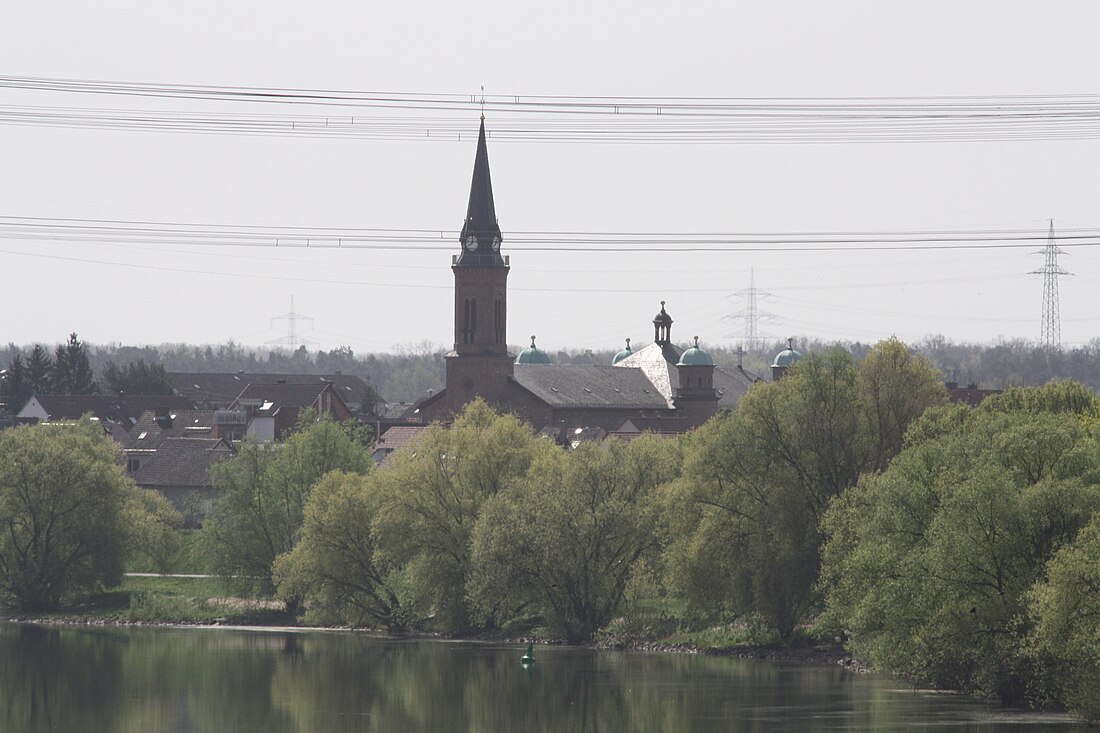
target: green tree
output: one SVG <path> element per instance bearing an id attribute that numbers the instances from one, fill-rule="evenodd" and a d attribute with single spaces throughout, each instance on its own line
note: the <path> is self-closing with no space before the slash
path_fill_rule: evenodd
<path id="1" fill-rule="evenodd" d="M 53 381 L 54 364 L 47 350 L 39 344 L 35 344 L 31 351 L 27 360 L 27 379 L 34 394 L 45 394 L 54 392 Z"/>
<path id="2" fill-rule="evenodd" d="M 163 548 L 179 518 L 162 498 L 135 487 L 118 466 L 118 448 L 97 426 L 86 420 L 74 425 L 23 426 L 0 433 L 0 550 L 0 601 L 17 606 L 23 612 L 36 612 L 56 608 L 67 593 L 120 583 L 125 556 L 138 549 Z"/>
<path id="3" fill-rule="evenodd" d="M 818 525 L 831 500 L 856 482 L 861 472 L 884 466 L 899 448 L 908 424 L 930 406 L 947 401 L 936 374 L 923 359 L 910 356 L 903 345 L 893 340 L 876 345 L 858 367 L 849 354 L 837 348 L 823 355 L 811 354 L 791 368 L 782 380 L 753 388 L 729 417 L 712 421 L 687 438 L 683 476 L 668 487 L 666 500 L 673 533 L 667 556 L 669 581 L 698 611 L 728 614 L 758 613 L 783 640 L 790 640 L 796 628 L 821 606 L 817 584 L 822 538 Z"/>
<path id="4" fill-rule="evenodd" d="M 850 633 L 852 650 L 880 666 L 895 669 L 940 686 L 998 695 L 1016 703 L 1035 692 L 1030 661 L 1021 650 L 1030 628 L 1026 611 L 1026 593 L 1042 576 L 1044 564 L 1100 509 L 1100 490 L 1087 476 L 1095 474 L 1099 454 L 1079 411 L 1089 403 L 1072 405 L 1057 399 L 1058 386 L 1026 396 L 1018 405 L 1060 404 L 1068 410 L 1059 414 L 1018 410 L 956 408 L 929 412 L 908 433 L 906 448 L 882 475 L 869 476 L 834 502 L 823 524 L 828 540 L 824 552 L 823 575 L 829 621 Z"/>
<path id="5" fill-rule="evenodd" d="M 1100 515 L 1079 533 L 1074 542 L 1064 547 L 1055 554 L 1047 566 L 1047 579 L 1033 590 L 1030 596 L 1031 613 L 1036 623 L 1032 646 L 1040 662 L 1049 662 L 1055 669 L 1051 682 L 1058 695 L 1072 711 L 1091 721 L 1100 721 Z"/>
<path id="6" fill-rule="evenodd" d="M 53 364 L 52 387 L 55 392 L 61 394 L 92 394 L 98 389 L 94 379 L 94 373 L 89 362 L 86 348 L 75 332 L 70 334 L 68 342 L 57 347 Z"/>
<path id="7" fill-rule="evenodd" d="M 883 471 L 891 459 L 901 451 L 906 430 L 928 407 L 947 403 L 947 392 L 940 379 L 940 373 L 922 356 L 911 351 L 895 337 L 876 344 L 859 364 L 857 378 L 857 389 L 862 424 L 860 429 L 869 442 L 870 455 L 866 470 Z"/>
<path id="8" fill-rule="evenodd" d="M 19 411 L 32 396 L 33 392 L 27 378 L 26 370 L 21 353 L 15 353 L 7 369 L 0 377 L 0 399 L 7 407 L 10 412 L 15 413 Z"/>
<path id="9" fill-rule="evenodd" d="M 335 471 L 327 474 L 315 485 L 306 504 L 300 542 L 291 551 L 276 558 L 274 575 L 278 593 L 288 599 L 303 599 L 307 602 L 309 617 L 316 622 L 349 624 L 355 626 L 382 626 L 392 631 L 405 630 L 418 621 L 402 601 L 403 589 L 399 573 L 378 563 L 372 527 L 379 499 L 375 486 L 379 471 L 365 476 Z"/>
<path id="10" fill-rule="evenodd" d="M 108 361 L 102 372 L 103 386 L 107 393 L 114 394 L 160 395 L 168 395 L 172 393 L 172 385 L 163 366 L 159 364 L 148 364 L 142 359 L 130 362 L 120 369 L 113 361 Z"/>
<path id="11" fill-rule="evenodd" d="M 587 443 L 568 453 L 549 445 L 531 466 L 525 477 L 488 499 L 478 519 L 473 539 L 471 596 L 484 614 L 502 622 L 519 610 L 543 616 L 552 631 L 573 643 L 588 641 L 596 631 L 609 623 L 622 606 L 627 586 L 639 558 L 658 547 L 658 510 L 652 495 L 657 487 L 677 476 L 679 469 L 677 443 L 646 435 L 627 444 L 613 441 L 602 447 Z"/>
<path id="12" fill-rule="evenodd" d="M 218 573 L 227 576 L 244 576 L 256 579 L 259 587 L 268 592 L 274 590 L 272 575 L 275 558 L 294 549 L 299 538 L 305 505 L 313 486 L 329 471 L 338 470 L 365 475 L 372 463 L 356 428 L 326 419 L 314 422 L 311 415 L 303 413 L 299 424 L 302 428 L 281 445 L 271 442 L 260 444 L 246 439 L 236 456 L 211 468 L 211 478 L 220 495 L 204 525 L 203 536 Z M 295 598 L 289 604 L 295 611 Z"/>
<path id="13" fill-rule="evenodd" d="M 497 414 L 480 398 L 469 404 L 450 428 L 434 424 L 414 446 L 394 456 L 393 463 L 377 475 L 381 501 L 374 524 L 378 563 L 399 569 L 408 584 L 410 606 L 426 616 L 431 614 L 434 627 L 453 633 L 465 632 L 477 625 L 465 592 L 472 573 L 471 552 L 473 531 L 484 502 L 526 474 L 543 441 L 537 440 L 530 428 L 513 416 Z"/>

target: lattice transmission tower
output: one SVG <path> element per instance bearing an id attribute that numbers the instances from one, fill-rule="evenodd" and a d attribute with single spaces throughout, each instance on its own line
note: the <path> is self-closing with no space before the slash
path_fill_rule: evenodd
<path id="1" fill-rule="evenodd" d="M 735 294 L 745 298 L 745 307 L 741 310 L 726 317 L 728 320 L 743 321 L 744 325 L 742 337 L 743 341 L 743 347 L 747 352 L 756 349 L 767 335 L 760 332 L 760 322 L 775 319 L 773 314 L 760 310 L 758 304 L 759 295 L 765 299 L 769 297 L 768 293 L 760 294 L 755 286 L 754 275 L 754 270 L 750 269 L 750 287 Z"/>
<path id="2" fill-rule="evenodd" d="M 299 335 L 297 326 L 299 321 L 308 321 L 312 324 L 313 318 L 295 312 L 294 299 L 292 294 L 289 313 L 271 318 L 272 328 L 276 321 L 283 320 L 287 321 L 287 336 L 266 342 L 269 344 L 286 346 L 292 349 L 308 344 L 314 345 L 319 342 L 306 339 Z"/>
<path id="3" fill-rule="evenodd" d="M 1031 272 L 1044 277 L 1041 335 L 1040 342 L 1044 348 L 1057 350 L 1061 349 L 1059 291 L 1058 280 L 1060 276 L 1073 274 L 1058 265 L 1058 254 L 1066 254 L 1057 246 L 1054 230 L 1053 221 L 1051 219 L 1047 245 L 1036 254 L 1044 254 L 1045 261 L 1043 267 Z"/>

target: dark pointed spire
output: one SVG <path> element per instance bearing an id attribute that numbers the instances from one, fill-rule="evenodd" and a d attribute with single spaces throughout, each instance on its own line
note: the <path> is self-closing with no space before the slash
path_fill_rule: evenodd
<path id="1" fill-rule="evenodd" d="M 503 260 L 498 253 L 502 238 L 496 217 L 487 148 L 484 117 L 482 116 L 474 165 L 467 213 L 460 236 L 462 252 L 456 264 L 503 265 Z"/>

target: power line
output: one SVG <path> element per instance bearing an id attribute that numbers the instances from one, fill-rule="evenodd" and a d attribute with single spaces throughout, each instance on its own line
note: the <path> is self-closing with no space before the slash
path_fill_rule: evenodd
<path id="1" fill-rule="evenodd" d="M 613 252 L 636 253 L 688 252 L 884 252 L 1003 249 L 1027 248 L 1048 238 L 1036 230 L 1016 229 L 1008 230 L 923 230 L 825 232 L 643 232 L 521 231 L 508 234 L 509 247 L 515 252 Z M 458 231 L 399 228 L 272 227 L 257 225 L 217 224 L 66 218 L 0 216 L 0 239 L 17 240 L 123 243 L 152 245 L 227 246 L 305 249 L 320 248 L 416 251 L 455 251 Z M 1056 238 L 1062 247 L 1100 247 L 1100 228 L 1068 229 Z"/>
<path id="2" fill-rule="evenodd" d="M 0 88 L 20 93 L 177 101 L 238 107 L 240 103 L 289 109 L 326 108 L 324 113 L 301 114 L 27 105 L 0 105 L 0 124 L 194 133 L 416 140 L 459 140 L 472 137 L 470 122 L 476 114 L 488 113 L 495 119 L 491 136 L 496 141 L 693 144 L 1010 141 L 1015 140 L 1086 139 L 1100 137 L 1100 95 L 1077 95 L 898 97 L 667 97 L 579 96 L 523 94 L 481 95 L 218 86 L 0 76 Z"/>

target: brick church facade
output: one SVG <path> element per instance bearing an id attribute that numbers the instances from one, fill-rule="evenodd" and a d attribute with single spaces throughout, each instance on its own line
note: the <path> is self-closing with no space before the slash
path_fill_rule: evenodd
<path id="1" fill-rule="evenodd" d="M 594 428 L 609 432 L 634 432 L 645 430 L 678 434 L 702 424 L 721 408 L 732 407 L 756 378 L 740 368 L 716 367 L 708 354 L 696 345 L 683 351 L 673 344 L 671 333 L 673 321 L 663 305 L 654 320 L 654 343 L 634 352 L 627 347 L 607 365 L 556 365 L 533 344 L 517 357 L 507 350 L 507 281 L 510 268 L 509 257 L 501 252 L 503 237 L 496 218 L 483 118 L 475 158 L 468 208 L 460 238 L 460 252 L 451 258 L 455 281 L 454 347 L 446 356 L 446 389 L 418 403 L 414 414 L 421 422 L 447 421 L 479 395 L 500 412 L 513 413 L 539 430 L 567 431 Z"/>

